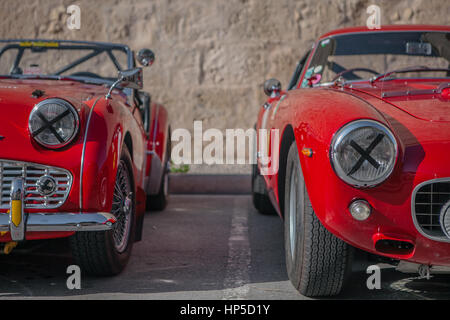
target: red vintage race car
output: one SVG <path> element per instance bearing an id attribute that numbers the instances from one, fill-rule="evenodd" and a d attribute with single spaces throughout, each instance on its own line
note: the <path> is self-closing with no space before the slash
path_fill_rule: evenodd
<path id="1" fill-rule="evenodd" d="M 431 266 L 450 266 L 450 57 L 450 26 L 387 26 L 375 31 L 360 27 L 343 29 L 328 33 L 319 38 L 298 64 L 287 90 L 283 90 L 279 81 L 271 79 L 266 82 L 264 89 L 269 98 L 260 110 L 256 127 L 265 130 L 267 135 L 258 135 L 258 162 L 253 171 L 253 197 L 255 208 L 264 213 L 277 212 L 285 220 L 285 251 L 288 275 L 301 294 L 308 296 L 336 295 L 340 292 L 350 269 L 352 248 L 356 247 L 376 255 Z"/>
<path id="2" fill-rule="evenodd" d="M 143 84 L 143 69 L 136 67 L 136 59 L 144 66 L 150 66 L 154 60 L 153 51 L 142 49 L 137 56 L 125 45 L 93 42 L 40 40 L 1 40 L 0 62 L 0 242 L 7 254 L 19 241 L 69 237 L 75 261 L 84 272 L 97 275 L 113 275 L 122 271 L 129 259 L 134 242 L 141 240 L 145 207 L 163 210 L 168 197 L 169 127 L 167 110 L 162 106 L 152 102 L 149 93 L 141 91 Z"/>

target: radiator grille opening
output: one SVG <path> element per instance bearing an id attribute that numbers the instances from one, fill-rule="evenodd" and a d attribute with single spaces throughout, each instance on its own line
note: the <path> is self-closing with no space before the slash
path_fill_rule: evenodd
<path id="1" fill-rule="evenodd" d="M 17 178 L 23 178 L 25 185 L 25 208 L 42 209 L 52 209 L 60 207 L 66 200 L 70 191 L 72 182 L 72 177 L 69 171 L 63 169 L 24 162 L 19 162 L 4 160 L 0 160 L 0 209 L 10 209 L 10 194 L 12 181 Z M 51 176 L 57 182 L 57 188 L 54 194 L 47 196 L 43 196 L 38 192 L 37 185 L 38 180 L 45 175 Z"/>
<path id="2" fill-rule="evenodd" d="M 431 182 L 420 187 L 416 192 L 414 202 L 414 214 L 419 228 L 421 228 L 422 232 L 430 236 L 446 239 L 446 237 L 440 225 L 440 215 L 442 207 L 448 202 L 450 201 L 450 181 L 442 181 L 437 182 Z"/>

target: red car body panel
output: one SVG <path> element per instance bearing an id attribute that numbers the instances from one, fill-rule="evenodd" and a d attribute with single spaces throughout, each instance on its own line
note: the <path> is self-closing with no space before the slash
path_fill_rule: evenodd
<path id="1" fill-rule="evenodd" d="M 438 93 L 410 96 L 404 95 L 385 97 L 381 94 L 418 89 L 436 89 L 445 82 L 450 87 L 448 79 L 408 79 L 387 81 L 382 83 L 358 82 L 348 86 L 296 89 L 281 93 L 279 97 L 267 101 L 277 108 L 261 108 L 258 118 L 257 129 L 279 129 L 280 145 L 292 127 L 299 152 L 301 165 L 310 200 L 317 217 L 328 230 L 351 245 L 372 253 L 429 265 L 443 265 L 450 266 L 450 243 L 432 240 L 419 232 L 414 224 L 412 214 L 412 194 L 415 187 L 423 182 L 438 178 L 450 178 L 450 101 L 444 93 Z M 391 129 L 398 142 L 398 155 L 393 173 L 385 182 L 376 187 L 368 189 L 357 189 L 345 183 L 335 174 L 330 161 L 330 146 L 334 134 L 347 123 L 360 119 L 371 119 L 382 123 Z M 325 34 L 321 39 L 334 35 L 357 32 L 370 32 L 422 30 L 450 31 L 450 27 L 438 26 L 388 26 L 378 30 L 369 30 L 365 28 L 348 28 Z M 283 206 L 280 191 L 280 171 L 275 174 L 264 176 L 271 199 L 278 213 L 283 216 Z M 347 209 L 351 201 L 360 198 L 368 201 L 373 208 L 373 213 L 365 222 L 354 220 Z M 414 249 L 406 254 L 379 250 L 375 245 L 380 239 L 405 241 L 414 244 Z M 313 157 L 306 157 L 300 152 L 304 148 L 313 148 Z M 262 124 L 264 112 L 270 112 L 266 123 Z M 297 83 L 301 84 L 304 76 L 304 71 Z M 312 53 L 304 69 L 308 68 Z M 280 155 L 287 150 L 280 149 Z"/>
<path id="2" fill-rule="evenodd" d="M 152 125 L 150 128 L 150 132 L 153 138 L 148 140 L 147 145 L 147 150 L 155 152 L 161 160 L 169 155 L 170 151 L 171 150 L 167 150 L 168 141 L 170 140 L 170 136 L 167 134 L 169 131 L 169 124 L 168 113 L 166 109 L 160 104 L 152 103 L 151 110 L 151 119 L 154 119 L 156 121 L 151 121 Z M 151 161 L 153 156 L 152 154 L 148 154 L 147 166 L 146 170 L 146 174 L 149 175 L 151 170 Z"/>
<path id="3" fill-rule="evenodd" d="M 60 208 L 44 210 L 48 212 L 80 212 L 80 214 L 94 212 L 110 212 L 112 207 L 112 199 L 118 164 L 123 146 L 127 140 L 131 141 L 130 152 L 132 156 L 134 185 L 137 206 L 136 215 L 138 219 L 145 213 L 146 192 L 144 182 L 148 180 L 149 164 L 147 153 L 151 141 L 159 145 L 165 143 L 167 136 L 168 118 L 164 106 L 159 106 L 161 117 L 151 118 L 152 122 L 162 122 L 154 125 L 161 128 L 155 137 L 152 132 L 146 133 L 141 122 L 136 119 L 140 116 L 138 106 L 128 104 L 126 95 L 119 90 L 113 90 L 112 99 L 104 99 L 109 89 L 101 85 L 92 85 L 73 81 L 0 79 L 0 134 L 5 137 L 0 146 L 0 159 L 29 162 L 62 168 L 71 172 L 73 179 L 71 190 L 65 203 Z M 78 135 L 70 145 L 58 150 L 49 150 L 36 143 L 32 138 L 28 129 L 28 121 L 31 110 L 37 103 L 50 98 L 60 98 L 68 101 L 77 109 L 80 119 L 80 129 Z M 26 232 L 26 239 L 31 240 L 71 236 L 74 232 Z M 154 153 L 162 159 L 166 158 L 166 148 L 157 148 Z M 46 94 L 39 98 L 32 98 L 32 92 L 37 89 L 43 90 Z M 11 240 L 9 233 L 0 234 L 0 242 L 6 242 Z M 26 209 L 29 213 L 43 210 Z"/>

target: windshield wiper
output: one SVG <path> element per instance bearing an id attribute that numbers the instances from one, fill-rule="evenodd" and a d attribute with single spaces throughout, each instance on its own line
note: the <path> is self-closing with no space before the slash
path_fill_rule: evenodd
<path id="1" fill-rule="evenodd" d="M 408 73 L 411 72 L 446 72 L 450 73 L 450 68 L 431 68 L 424 66 L 418 66 L 416 67 L 410 67 L 402 69 L 392 70 L 374 77 L 369 81 L 373 84 L 375 82 L 379 81 L 394 74 Z M 387 79 L 390 80 L 392 79 Z"/>

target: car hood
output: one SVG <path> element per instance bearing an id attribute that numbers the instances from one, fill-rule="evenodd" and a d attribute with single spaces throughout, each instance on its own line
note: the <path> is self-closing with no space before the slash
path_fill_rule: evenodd
<path id="1" fill-rule="evenodd" d="M 410 80 L 392 80 L 390 81 L 378 82 L 373 85 L 369 83 L 352 84 L 352 92 L 358 94 L 358 92 L 368 94 L 377 98 L 387 103 L 393 107 L 397 108 L 409 114 L 414 117 L 422 120 L 442 122 L 450 122 L 450 99 L 442 97 L 439 88 L 446 86 L 450 87 L 450 81 L 436 81 L 428 80 L 424 81 Z"/>
<path id="2" fill-rule="evenodd" d="M 86 84 L 74 81 L 56 80 L 34 80 L 6 79 L 0 79 L 0 106 L 32 108 L 36 103 L 49 98 L 60 98 L 65 99 L 74 104 L 80 104 L 88 101 L 99 95 L 104 95 L 106 91 L 105 86 Z M 41 91 L 44 94 L 41 96 L 33 96 L 33 93 L 37 90 Z M 90 106 L 87 102 L 86 105 Z"/>
<path id="3" fill-rule="evenodd" d="M 22 80 L 0 79 L 0 136 L 4 137 L 0 141 L 0 159 L 5 159 L 37 163 L 69 169 L 76 175 L 79 169 L 84 137 L 83 132 L 89 110 L 95 102 L 99 94 L 104 94 L 106 88 L 69 81 L 37 80 Z M 31 139 L 28 128 L 28 123 L 31 110 L 38 103 L 46 99 L 55 97 L 64 99 L 70 102 L 80 114 L 80 133 L 71 145 L 62 152 L 58 152 L 56 157 L 55 151 L 41 147 Z M 44 92 L 43 96 L 36 98 L 31 96 L 36 89 Z"/>

